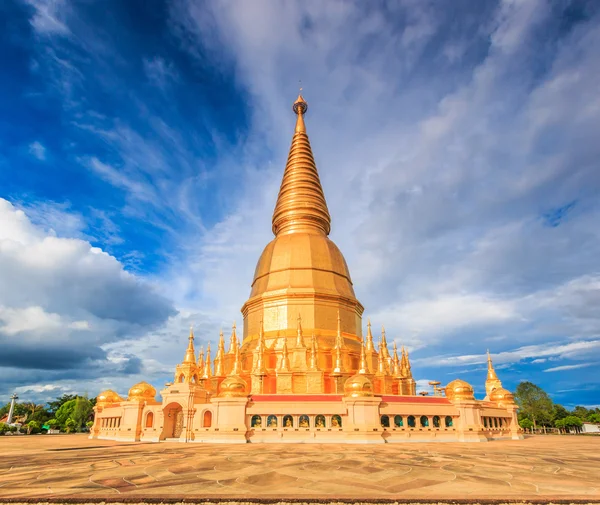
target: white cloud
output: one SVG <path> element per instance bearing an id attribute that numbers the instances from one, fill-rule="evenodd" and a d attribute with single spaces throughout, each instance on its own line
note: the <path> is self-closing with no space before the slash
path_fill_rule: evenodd
<path id="1" fill-rule="evenodd" d="M 38 34 L 45 35 L 67 35 L 70 33 L 64 21 L 65 13 L 68 7 L 67 3 L 63 0 L 24 0 L 36 10 L 30 21 L 32 26 Z"/>
<path id="2" fill-rule="evenodd" d="M 44 161 L 46 158 L 46 149 L 40 142 L 36 141 L 35 141 L 30 144 L 29 145 L 29 152 L 32 156 L 41 161 Z"/>
<path id="3" fill-rule="evenodd" d="M 597 365 L 597 363 L 580 363 L 582 364 L 565 365 L 549 368 L 544 370 L 544 372 L 554 372 L 570 370 L 578 369 L 587 367 L 595 365 Z"/>

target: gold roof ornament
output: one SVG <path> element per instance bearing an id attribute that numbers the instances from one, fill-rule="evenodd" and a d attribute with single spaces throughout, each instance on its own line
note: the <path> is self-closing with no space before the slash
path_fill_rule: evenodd
<path id="1" fill-rule="evenodd" d="M 485 384 L 486 392 L 486 399 L 489 399 L 493 391 L 497 389 L 502 389 L 502 383 L 496 373 L 492 363 L 492 359 L 488 349 L 487 351 L 487 376 Z"/>
<path id="2" fill-rule="evenodd" d="M 196 363 L 195 351 L 193 341 L 194 343 L 194 340 L 193 327 L 190 327 L 190 331 L 187 350 L 184 358 L 183 363 L 190 363 L 195 365 Z"/>
<path id="3" fill-rule="evenodd" d="M 223 363 L 225 351 L 224 342 L 224 336 L 221 330 L 219 340 L 217 353 L 214 362 L 214 376 L 218 377 L 222 377 L 224 374 Z"/>
<path id="4" fill-rule="evenodd" d="M 128 401 L 142 401 L 155 400 L 156 394 L 156 390 L 153 386 L 146 382 L 143 381 L 136 384 L 129 390 L 128 395 Z"/>
<path id="5" fill-rule="evenodd" d="M 447 398 L 452 401 L 469 400 L 474 400 L 474 392 L 473 388 L 470 384 L 465 381 L 458 379 L 452 381 L 446 386 L 445 390 Z"/>
<path id="6" fill-rule="evenodd" d="M 338 308 L 337 315 L 337 330 L 335 347 L 341 349 L 339 350 L 347 348 L 346 347 L 344 340 L 342 336 L 341 327 L 341 321 L 339 309 Z"/>
<path id="7" fill-rule="evenodd" d="M 234 358 L 234 362 L 231 369 L 230 376 L 239 375 L 240 371 L 241 371 L 240 356 L 240 351 L 239 342 L 236 347 Z"/>
<path id="8" fill-rule="evenodd" d="M 503 388 L 493 389 L 488 399 L 493 402 L 497 402 L 501 406 L 508 404 L 515 404 L 514 394 L 509 391 Z"/>
<path id="9" fill-rule="evenodd" d="M 308 106 L 301 93 L 292 107 L 297 116 L 296 127 L 276 205 L 273 213 L 272 226 L 273 233 L 277 235 L 298 231 L 328 235 L 331 227 L 331 220 L 315 162 L 304 122 L 304 115 L 307 111 Z"/>
<path id="10" fill-rule="evenodd" d="M 238 375 L 231 375 L 224 379 L 221 383 L 219 387 L 219 392 L 218 397 L 225 398 L 239 398 L 248 396 L 248 387 L 246 382 Z"/>
<path id="11" fill-rule="evenodd" d="M 383 325 L 382 324 L 381 335 L 381 351 L 383 352 L 383 356 L 386 361 L 390 358 L 390 355 L 386 338 L 385 329 Z"/>
<path id="12" fill-rule="evenodd" d="M 125 400 L 119 395 L 114 391 L 109 389 L 104 391 L 103 391 L 98 395 L 96 399 L 96 403 L 98 406 L 113 403 L 119 403 Z"/>
<path id="13" fill-rule="evenodd" d="M 255 368 L 252 373 L 255 375 L 265 375 L 267 374 L 265 362 L 265 343 L 263 326 L 263 322 L 261 320 L 260 325 L 259 339 L 258 339 L 256 351 L 257 355 L 256 364 Z"/>
<path id="14" fill-rule="evenodd" d="M 380 375 L 387 375 L 387 371 L 386 362 L 384 357 L 383 346 L 382 342 L 381 341 L 379 345 L 378 362 L 378 367 L 377 374 Z"/>
<path id="15" fill-rule="evenodd" d="M 360 397 L 373 397 L 373 385 L 369 378 L 362 374 L 356 374 L 347 379 L 344 384 L 344 395 L 347 397 L 359 398 Z"/>

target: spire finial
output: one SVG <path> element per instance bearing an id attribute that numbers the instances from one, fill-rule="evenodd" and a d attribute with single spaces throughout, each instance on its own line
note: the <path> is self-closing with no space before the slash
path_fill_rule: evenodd
<path id="1" fill-rule="evenodd" d="M 195 351 L 193 342 L 194 342 L 193 326 L 190 327 L 190 332 L 188 340 L 188 344 L 183 362 L 184 363 L 196 363 Z"/>
<path id="2" fill-rule="evenodd" d="M 297 116 L 296 126 L 277 201 L 272 220 L 272 232 L 277 236 L 282 233 L 292 233 L 297 232 L 328 235 L 331 227 L 331 221 L 317 169 L 306 131 L 304 119 L 308 106 L 301 93 L 293 105 L 293 109 Z"/>

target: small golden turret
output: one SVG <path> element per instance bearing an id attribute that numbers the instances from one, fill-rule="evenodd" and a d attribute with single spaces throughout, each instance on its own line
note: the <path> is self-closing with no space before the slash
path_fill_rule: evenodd
<path id="1" fill-rule="evenodd" d="M 208 343 L 207 348 L 205 362 L 205 366 L 203 375 L 203 379 L 209 379 L 212 377 L 211 362 L 211 356 L 210 343 Z"/>
<path id="2" fill-rule="evenodd" d="M 255 367 L 252 373 L 255 375 L 263 376 L 267 374 L 265 360 L 265 343 L 264 336 L 263 323 L 261 320 L 260 324 L 260 328 L 259 337 L 256 348 L 256 362 Z"/>
<path id="3" fill-rule="evenodd" d="M 367 374 L 369 373 L 369 369 L 367 364 L 366 355 L 365 344 L 364 339 L 361 339 L 361 351 L 359 367 L 358 374 L 363 374 L 361 375 Z"/>
<path id="4" fill-rule="evenodd" d="M 238 339 L 236 333 L 236 323 L 234 320 L 232 327 L 232 331 L 230 339 L 230 347 L 228 353 L 229 354 L 235 354 L 238 344 Z"/>
<path id="5" fill-rule="evenodd" d="M 367 328 L 366 350 L 366 352 L 375 352 L 375 349 L 374 345 L 370 319 L 368 319 Z"/>
<path id="6" fill-rule="evenodd" d="M 383 325 L 382 326 L 381 341 L 380 352 L 383 352 L 383 357 L 385 361 L 389 364 L 390 359 L 390 355 L 386 338 L 385 329 Z"/>
<path id="7" fill-rule="evenodd" d="M 387 369 L 386 362 L 384 357 L 383 344 L 381 341 L 379 345 L 378 362 L 378 366 L 377 375 L 381 376 L 383 375 L 387 375 Z"/>
<path id="8" fill-rule="evenodd" d="M 197 366 L 201 373 L 203 373 L 205 365 L 204 360 L 204 349 L 202 345 L 199 352 Z"/>
<path id="9" fill-rule="evenodd" d="M 184 358 L 183 363 L 188 364 L 196 364 L 196 359 L 195 354 L 194 343 L 193 345 L 194 340 L 193 327 L 190 327 L 190 331 L 187 350 Z"/>
<path id="10" fill-rule="evenodd" d="M 297 348 L 301 348 L 305 347 L 302 330 L 301 319 L 300 313 L 298 316 L 297 323 L 297 335 L 295 347 Z"/>
<path id="11" fill-rule="evenodd" d="M 392 362 L 393 366 L 392 371 L 392 375 L 397 378 L 401 376 L 401 368 L 399 362 L 399 358 L 397 352 L 397 346 L 395 341 L 393 344 L 393 357 Z"/>
<path id="12" fill-rule="evenodd" d="M 313 331 L 311 339 L 311 353 L 309 369 L 311 371 L 317 371 L 319 370 L 318 365 L 318 357 L 316 343 L 316 337 L 314 331 Z"/>
<path id="13" fill-rule="evenodd" d="M 406 351 L 404 347 L 405 346 L 402 346 L 401 353 L 401 364 L 400 362 L 401 373 L 402 377 L 407 378 L 409 373 L 408 366 Z"/>
<path id="14" fill-rule="evenodd" d="M 225 353 L 224 349 L 224 336 L 221 330 L 220 334 L 217 353 L 214 362 L 214 377 L 220 377 L 224 376 L 224 371 L 223 362 Z"/>
<path id="15" fill-rule="evenodd" d="M 282 351 L 282 356 L 279 371 L 284 372 L 289 372 L 290 370 L 290 363 L 288 350 L 287 343 L 287 339 L 284 339 L 284 341 Z"/>
<path id="16" fill-rule="evenodd" d="M 336 342 L 335 347 L 340 349 L 341 350 L 346 348 L 343 337 L 342 338 L 341 325 L 341 321 L 339 309 L 338 308 L 337 315 L 337 327 Z"/>
<path id="17" fill-rule="evenodd" d="M 229 375 L 231 376 L 235 376 L 240 374 L 241 369 L 240 362 L 240 352 L 239 345 L 240 344 L 236 345 L 234 362 L 230 373 Z"/>

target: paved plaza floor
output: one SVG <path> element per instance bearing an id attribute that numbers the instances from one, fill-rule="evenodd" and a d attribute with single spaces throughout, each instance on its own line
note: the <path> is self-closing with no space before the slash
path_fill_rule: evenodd
<path id="1" fill-rule="evenodd" d="M 222 445 L 168 443 L 125 443 L 91 440 L 81 435 L 0 437 L 0 502 L 7 498 L 58 500 L 74 497 L 83 500 L 161 500 L 228 499 L 248 501 L 255 499 L 352 499 L 433 500 L 583 500 L 600 503 L 600 437 L 566 436 L 538 436 L 519 441 L 504 441 L 485 443 L 429 443 L 369 445 L 272 445 L 268 444 Z"/>

